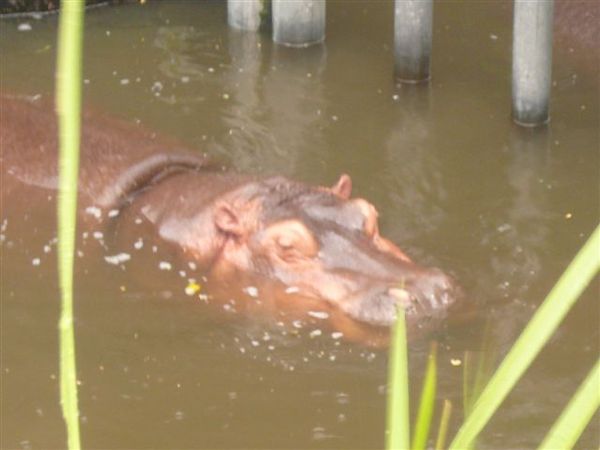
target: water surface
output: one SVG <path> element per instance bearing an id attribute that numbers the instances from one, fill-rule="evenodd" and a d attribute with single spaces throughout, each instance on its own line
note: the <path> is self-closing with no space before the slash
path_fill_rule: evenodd
<path id="1" fill-rule="evenodd" d="M 599 219 L 599 107 L 598 70 L 578 65 L 577 51 L 556 49 L 554 57 L 551 125 L 537 130 L 521 129 L 510 123 L 510 10 L 500 2 L 437 2 L 435 11 L 432 80 L 429 86 L 395 86 L 392 77 L 392 2 L 328 2 L 327 43 L 304 51 L 275 47 L 267 34 L 247 35 L 227 29 L 225 2 L 162 2 L 90 10 L 86 16 L 84 94 L 86 105 L 176 137 L 236 169 L 253 174 L 282 174 L 315 184 L 332 184 L 343 171 L 352 175 L 356 195 L 367 198 L 379 208 L 382 230 L 420 263 L 439 266 L 456 275 L 483 312 L 478 320 L 440 332 L 438 405 L 447 397 L 455 404 L 454 425 L 461 419 L 462 363 L 466 351 L 495 360 L 506 351 Z M 105 263 L 86 270 L 83 263 L 76 277 L 76 331 L 83 444 L 87 448 L 383 448 L 387 353 L 331 339 L 328 333 L 312 340 L 305 329 L 296 334 L 248 317 L 226 322 L 208 313 L 202 303 L 185 296 L 182 285 L 144 288 L 127 273 Z M 26 240 L 8 222 L 2 248 L 2 448 L 63 448 L 65 439 L 58 401 L 57 324 L 59 307 L 55 273 L 54 221 L 52 216 L 32 224 Z M 600 337 L 597 279 L 482 435 L 481 448 L 535 448 L 598 356 Z M 57 16 L 0 21 L 2 91 L 49 98 L 53 89 Z M 416 342 L 411 349 L 412 395 L 418 397 L 428 342 Z M 597 448 L 600 429 L 596 420 L 578 443 L 581 448 Z M 17 31 L 24 21 L 31 25 L 31 31 Z"/>

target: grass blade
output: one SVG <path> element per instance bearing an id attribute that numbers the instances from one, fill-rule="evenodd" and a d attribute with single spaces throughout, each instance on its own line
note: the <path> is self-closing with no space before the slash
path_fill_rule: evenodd
<path id="1" fill-rule="evenodd" d="M 584 381 L 579 387 L 576 392 L 551 429 L 540 446 L 539 450 L 568 449 L 572 449 L 579 437 L 595 413 L 600 407 L 600 360 L 598 360 Z"/>
<path id="2" fill-rule="evenodd" d="M 76 377 L 75 344 L 73 324 L 73 269 L 76 222 L 76 211 L 80 132 L 81 88 L 81 61 L 84 0 L 63 0 L 61 4 L 59 28 L 56 95 L 59 130 L 59 145 L 60 149 L 59 164 L 58 231 L 58 264 L 61 295 L 61 315 L 59 325 L 60 353 L 60 390 L 62 410 L 67 429 L 68 449 L 80 449 L 79 416 Z"/>
<path id="3" fill-rule="evenodd" d="M 443 450 L 445 447 L 446 440 L 449 422 L 452 410 L 452 403 L 447 399 L 445 399 L 440 420 L 440 424 L 438 430 L 438 436 L 435 445 L 435 450 Z"/>
<path id="4" fill-rule="evenodd" d="M 422 389 L 418 412 L 414 430 L 414 433 L 411 450 L 424 450 L 426 446 L 433 414 L 436 395 L 437 371 L 436 359 L 437 355 L 437 343 L 432 343 Z"/>
<path id="5" fill-rule="evenodd" d="M 487 423 L 496 410 L 554 332 L 564 317 L 596 273 L 600 267 L 600 226 L 598 226 L 589 239 L 573 260 L 537 311 L 498 368 L 475 403 L 469 416 L 462 425 L 450 446 L 451 449 L 467 449 Z"/>
<path id="6" fill-rule="evenodd" d="M 409 450 L 410 435 L 409 432 L 409 404 L 407 348 L 405 315 L 403 308 L 398 308 L 398 320 L 393 328 L 392 344 L 390 350 L 390 354 L 388 374 L 388 379 L 389 385 L 387 403 L 387 421 L 386 446 L 387 450 Z"/>
<path id="7" fill-rule="evenodd" d="M 469 414 L 471 410 L 473 403 L 473 397 L 474 383 L 471 379 L 473 370 L 472 367 L 474 356 L 471 351 L 465 351 L 463 361 L 463 387 L 462 385 L 463 395 L 462 399 L 463 401 L 463 414 L 465 419 Z"/>

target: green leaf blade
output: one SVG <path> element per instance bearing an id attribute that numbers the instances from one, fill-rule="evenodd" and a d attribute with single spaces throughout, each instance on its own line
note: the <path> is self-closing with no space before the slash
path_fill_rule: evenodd
<path id="1" fill-rule="evenodd" d="M 414 429 L 414 435 L 411 450 L 424 450 L 426 447 L 431 423 L 433 415 L 436 395 L 437 373 L 437 365 L 436 361 L 437 355 L 437 345 L 433 342 L 428 358 L 428 362 L 422 390 L 417 417 Z"/>
<path id="2" fill-rule="evenodd" d="M 471 412 L 461 427 L 450 445 L 450 449 L 464 449 L 470 446 L 542 348 L 556 330 L 564 317 L 587 286 L 600 267 L 600 226 L 598 226 L 558 281 L 528 324 L 494 374 L 475 403 Z"/>
<path id="3" fill-rule="evenodd" d="M 541 444 L 538 450 L 570 449 L 573 448 L 579 437 L 595 413 L 600 407 L 600 360 L 598 360 L 584 381 L 579 387 Z"/>
<path id="4" fill-rule="evenodd" d="M 408 450 L 410 441 L 409 420 L 409 404 L 407 346 L 405 314 L 403 308 L 398 308 L 398 320 L 393 328 L 392 344 L 390 350 L 390 355 L 388 373 L 387 421 L 386 450 Z"/>
<path id="5" fill-rule="evenodd" d="M 59 190 L 57 210 L 58 222 L 58 265 L 61 296 L 61 316 L 59 322 L 60 362 L 60 391 L 62 411 L 67 429 L 67 443 L 70 450 L 81 449 L 80 439 L 74 331 L 73 326 L 73 273 L 76 225 L 77 196 L 81 111 L 81 64 L 84 6 L 84 0 L 68 0 L 61 3 L 59 23 L 58 54 L 56 81 L 56 94 L 59 134 Z"/>

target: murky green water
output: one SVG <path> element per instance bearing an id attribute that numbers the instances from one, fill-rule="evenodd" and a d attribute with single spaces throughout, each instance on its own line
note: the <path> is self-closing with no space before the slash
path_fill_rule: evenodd
<path id="1" fill-rule="evenodd" d="M 467 350 L 481 356 L 486 322 L 489 330 L 487 356 L 503 355 L 556 279 L 599 221 L 599 70 L 577 66 L 577 54 L 556 50 L 553 77 L 551 126 L 540 130 L 522 130 L 510 122 L 510 11 L 499 2 L 436 2 L 432 83 L 428 87 L 395 87 L 392 81 L 392 4 L 388 2 L 336 2 L 329 2 L 326 45 L 302 51 L 274 47 L 267 35 L 247 36 L 227 30 L 224 2 L 171 2 L 90 10 L 86 16 L 85 104 L 179 138 L 247 173 L 281 173 L 312 183 L 331 184 L 342 171 L 352 175 L 356 194 L 369 199 L 380 209 L 382 230 L 417 260 L 454 272 L 483 310 L 481 319 L 441 333 L 439 404 L 448 397 L 455 405 L 454 425 L 461 419 L 462 366 L 455 366 Z M 292 334 L 246 317 L 224 322 L 174 287 L 143 289 L 112 265 L 79 270 L 76 298 L 77 342 L 83 444 L 87 448 L 382 448 L 384 440 L 386 354 L 350 344 Z M 2 398 L 1 443 L 3 448 L 63 448 L 65 440 L 58 402 L 57 330 L 58 304 L 53 247 L 43 252 L 54 226 L 51 220 L 34 223 L 26 243 L 8 225 L 2 251 Z M 600 337 L 597 279 L 483 434 L 480 448 L 534 448 L 598 356 Z M 53 88 L 56 16 L 42 18 L 1 20 L 1 75 L 3 92 L 48 96 Z M 417 399 L 428 343 L 419 342 L 411 350 L 413 393 Z M 598 448 L 600 431 L 597 419 L 580 440 L 580 448 Z M 16 31 L 22 21 L 31 24 L 31 31 Z"/>

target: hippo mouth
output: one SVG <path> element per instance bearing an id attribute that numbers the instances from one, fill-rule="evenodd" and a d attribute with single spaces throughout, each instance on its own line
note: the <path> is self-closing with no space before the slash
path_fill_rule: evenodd
<path id="1" fill-rule="evenodd" d="M 403 282 L 384 287 L 377 287 L 354 294 L 340 305 L 341 309 L 353 319 L 372 326 L 387 327 L 394 325 L 398 317 L 399 308 L 403 308 L 407 322 L 412 327 L 423 328 L 428 324 L 436 324 L 446 319 L 450 311 L 463 297 L 462 290 L 447 276 L 436 270 L 431 277 L 420 280 L 412 286 L 406 286 Z"/>

